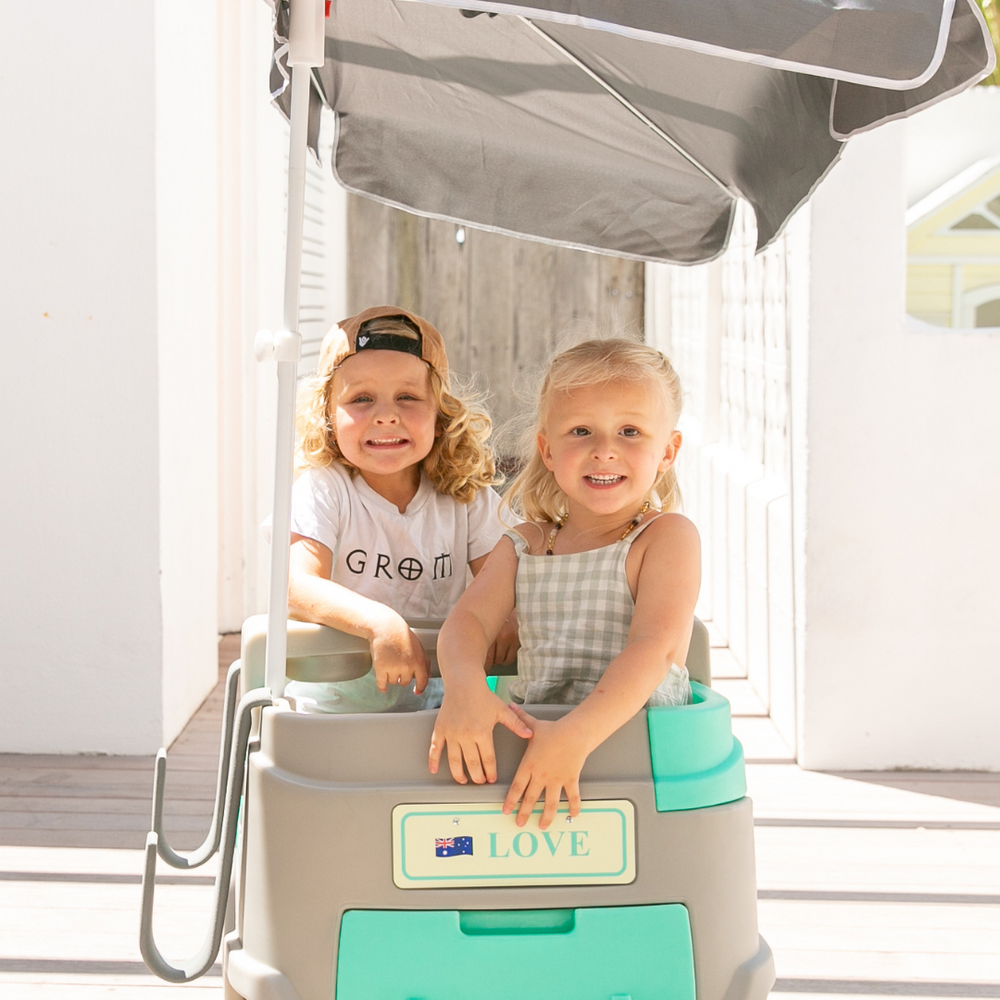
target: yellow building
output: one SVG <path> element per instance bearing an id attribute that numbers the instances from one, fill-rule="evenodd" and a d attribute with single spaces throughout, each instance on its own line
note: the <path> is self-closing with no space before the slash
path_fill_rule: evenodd
<path id="1" fill-rule="evenodd" d="M 1000 157 L 975 163 L 907 211 L 907 313 L 934 325 L 956 328 L 1000 327 Z"/>

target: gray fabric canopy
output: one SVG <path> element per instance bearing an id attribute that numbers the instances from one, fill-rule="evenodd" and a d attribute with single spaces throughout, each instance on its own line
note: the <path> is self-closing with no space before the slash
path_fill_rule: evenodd
<path id="1" fill-rule="evenodd" d="M 326 31 L 326 63 L 315 74 L 318 94 L 338 115 L 332 168 L 343 187 L 417 213 L 549 242 L 653 261 L 699 263 L 725 250 L 737 198 L 747 199 L 756 212 L 759 248 L 771 242 L 837 159 L 847 137 L 929 105 L 974 83 L 993 68 L 993 49 L 974 0 L 853 0 L 849 6 L 794 0 L 561 0 L 517 4 L 439 0 L 334 0 Z M 278 3 L 275 43 L 284 42 L 284 10 Z M 279 47 L 272 82 L 280 94 L 283 74 Z"/>

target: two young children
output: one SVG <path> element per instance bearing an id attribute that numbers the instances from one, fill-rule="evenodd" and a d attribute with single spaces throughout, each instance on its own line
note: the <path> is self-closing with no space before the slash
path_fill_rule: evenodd
<path id="1" fill-rule="evenodd" d="M 325 341 L 317 374 L 300 412 L 300 458 L 308 468 L 296 483 L 293 504 L 290 600 L 292 614 L 370 639 L 373 671 L 360 681 L 325 685 L 288 685 L 300 711 L 405 711 L 437 704 L 441 689 L 428 683 L 427 659 L 405 619 L 449 616 L 437 644 L 444 691 L 428 757 L 432 774 L 445 754 L 456 782 L 497 780 L 492 731 L 498 722 L 529 742 L 503 806 L 523 826 L 538 800 L 545 799 L 540 828 L 548 828 L 564 791 L 574 817 L 580 810 L 579 776 L 587 755 L 645 705 L 684 704 L 691 696 L 684 662 L 700 579 L 699 541 L 695 527 L 681 515 L 674 466 L 679 448 L 680 385 L 668 360 L 648 346 L 623 340 L 587 341 L 555 357 L 543 382 L 529 455 L 505 502 L 525 521 L 509 531 L 499 521 L 487 415 L 450 393 L 444 344 L 430 323 L 395 307 L 378 307 L 345 321 Z M 489 689 L 483 665 L 509 661 L 516 651 L 519 665 L 508 706 Z M 573 710 L 556 722 L 534 719 L 519 705 L 542 702 L 573 704 Z M 466 565 L 475 577 L 466 590 Z"/>

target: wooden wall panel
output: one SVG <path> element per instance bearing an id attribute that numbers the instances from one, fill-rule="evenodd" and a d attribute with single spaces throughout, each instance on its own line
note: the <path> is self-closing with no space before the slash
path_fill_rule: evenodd
<path id="1" fill-rule="evenodd" d="M 425 317 L 440 329 L 448 346 L 449 359 L 456 373 L 472 375 L 491 394 L 490 408 L 499 427 L 526 408 L 523 395 L 554 350 L 588 336 L 621 333 L 642 336 L 644 271 L 642 263 L 541 244 L 415 216 L 351 195 L 348 218 L 349 249 L 348 298 L 352 313 L 372 305 L 394 303 Z M 509 451 L 510 432 L 497 443 L 502 451 Z"/>
<path id="2" fill-rule="evenodd" d="M 449 359 L 456 372 L 474 370 L 478 367 L 471 359 L 469 289 L 470 259 L 468 249 L 455 240 L 455 227 L 421 218 L 422 236 L 420 314 L 428 317 L 440 330 L 446 331 Z"/>
<path id="3" fill-rule="evenodd" d="M 347 228 L 348 248 L 348 307 L 352 315 L 370 305 L 393 301 L 396 293 L 394 280 L 390 286 L 389 269 L 391 234 L 391 209 L 375 201 L 349 196 Z"/>

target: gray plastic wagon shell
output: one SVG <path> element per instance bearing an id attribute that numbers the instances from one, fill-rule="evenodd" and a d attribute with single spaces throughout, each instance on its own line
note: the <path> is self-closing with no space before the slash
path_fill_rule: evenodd
<path id="1" fill-rule="evenodd" d="M 319 716 L 296 714 L 282 702 L 261 711 L 258 748 L 249 758 L 237 929 L 225 942 L 226 995 L 254 1000 L 326 1000 L 335 995 L 339 931 L 346 910 L 459 910 L 612 907 L 680 902 L 689 913 L 698 1000 L 764 1000 L 775 978 L 770 950 L 757 931 L 752 805 L 748 797 L 703 809 L 659 812 L 655 800 L 646 712 L 641 712 L 589 756 L 580 784 L 585 799 L 627 799 L 635 808 L 637 875 L 628 885 L 402 889 L 393 882 L 391 812 L 398 803 L 496 802 L 513 776 L 525 744 L 504 730 L 497 729 L 498 782 L 496 786 L 457 786 L 446 771 L 431 776 L 425 761 L 435 714 Z M 298 653 L 314 672 L 321 656 L 339 643 L 352 654 L 350 638 L 317 626 L 289 623 L 290 675 Z M 250 684 L 259 672 L 262 619 L 244 631 L 244 678 Z M 698 622 L 689 666 L 706 680 L 707 636 Z M 542 718 L 558 718 L 567 708 L 538 705 L 531 710 Z M 360 670 L 364 659 L 360 648 L 352 651 Z M 410 996 L 401 982 L 399 997 Z"/>

